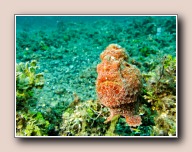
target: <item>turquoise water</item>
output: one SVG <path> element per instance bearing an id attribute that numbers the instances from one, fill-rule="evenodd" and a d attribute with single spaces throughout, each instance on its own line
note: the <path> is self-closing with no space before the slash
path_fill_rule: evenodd
<path id="1" fill-rule="evenodd" d="M 125 48 L 129 56 L 129 63 L 133 64 L 138 67 L 143 74 L 149 73 L 161 65 L 162 59 L 167 55 L 176 56 L 176 16 L 16 16 L 16 63 L 25 62 L 36 60 L 39 67 L 36 73 L 43 72 L 45 81 L 43 89 L 35 89 L 33 98 L 36 100 L 36 104 L 30 107 L 37 112 L 41 112 L 52 125 L 59 126 L 58 121 L 60 121 L 62 117 L 62 113 L 75 99 L 77 96 L 80 101 L 85 102 L 88 100 L 97 100 L 97 96 L 95 90 L 95 83 L 97 76 L 96 67 L 99 62 L 100 64 L 100 53 L 110 44 L 115 43 Z M 148 128 L 154 124 L 149 122 L 148 126 L 145 124 Z M 58 134 L 52 130 L 50 134 L 56 135 Z M 48 113 L 50 113 L 51 118 L 47 118 Z M 48 120 L 54 118 L 55 121 Z"/>

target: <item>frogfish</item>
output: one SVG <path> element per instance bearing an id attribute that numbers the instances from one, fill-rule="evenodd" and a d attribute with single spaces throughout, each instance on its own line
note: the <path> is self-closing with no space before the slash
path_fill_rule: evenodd
<path id="1" fill-rule="evenodd" d="M 115 115 L 120 115 L 124 117 L 129 126 L 131 126 L 135 127 L 141 125 L 141 117 L 138 115 L 136 115 L 137 111 L 138 104 L 138 100 L 137 99 L 140 93 L 142 86 L 142 79 L 140 71 L 136 66 L 132 65 L 127 62 L 128 58 L 128 56 L 126 53 L 125 49 L 120 46 L 117 44 L 110 44 L 100 55 L 101 62 L 97 66 L 97 70 L 98 76 L 96 82 L 96 90 L 98 98 L 101 104 L 109 108 L 110 110 L 110 115 L 105 122 L 109 122 Z"/>

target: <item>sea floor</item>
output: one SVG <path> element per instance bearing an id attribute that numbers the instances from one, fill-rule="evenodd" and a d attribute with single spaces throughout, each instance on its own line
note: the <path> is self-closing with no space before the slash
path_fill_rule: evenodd
<path id="1" fill-rule="evenodd" d="M 166 55 L 176 56 L 176 32 L 175 17 L 155 17 L 157 16 L 147 17 L 122 17 L 121 19 L 115 18 L 98 18 L 94 20 L 85 19 L 81 20 L 73 20 L 65 21 L 65 17 L 61 17 L 56 20 L 49 18 L 47 26 L 45 18 L 42 26 L 35 18 L 28 21 L 27 19 L 19 24 L 19 21 L 16 25 L 16 63 L 25 62 L 36 60 L 39 67 L 37 71 L 43 73 L 45 82 L 43 89 L 35 89 L 34 98 L 38 101 L 34 110 L 44 113 L 48 113 L 53 109 L 59 107 L 57 106 L 63 107 L 63 111 L 68 105 L 76 99 L 83 101 L 96 100 L 97 98 L 95 86 L 97 75 L 96 67 L 100 60 L 100 53 L 110 44 L 115 43 L 125 48 L 129 56 L 129 63 L 136 65 L 140 70 L 142 74 L 148 73 L 157 67 L 161 65 L 162 58 Z"/>

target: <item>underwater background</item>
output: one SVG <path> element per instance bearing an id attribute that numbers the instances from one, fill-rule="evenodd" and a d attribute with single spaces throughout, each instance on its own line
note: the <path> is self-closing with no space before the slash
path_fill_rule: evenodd
<path id="1" fill-rule="evenodd" d="M 19 136 L 176 136 L 177 125 L 176 120 L 176 39 L 176 16 L 16 16 L 16 97 L 16 135 Z M 104 123 L 109 114 L 109 109 L 99 103 L 95 86 L 97 75 L 96 67 L 101 62 L 100 55 L 109 44 L 117 44 L 124 48 L 129 57 L 127 62 L 136 66 L 141 71 L 143 84 L 141 94 L 138 99 L 139 100 L 138 113 L 142 118 L 142 124 L 137 127 L 130 127 L 126 122 L 124 117 L 120 117 L 114 118 L 110 123 Z"/>

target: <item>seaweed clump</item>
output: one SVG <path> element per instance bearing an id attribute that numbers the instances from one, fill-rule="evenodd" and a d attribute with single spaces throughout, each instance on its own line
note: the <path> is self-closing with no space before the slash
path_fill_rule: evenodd
<path id="1" fill-rule="evenodd" d="M 22 62 L 18 64 L 16 64 L 16 105 L 17 110 L 26 109 L 26 111 L 27 111 L 29 107 L 28 106 L 31 102 L 31 100 L 30 100 L 33 95 L 34 91 L 34 88 L 39 88 L 41 89 L 43 87 L 44 83 L 43 73 L 40 73 L 36 74 L 36 69 L 38 68 L 37 66 L 37 62 L 34 60 L 33 59 L 30 63 L 28 62 L 24 63 Z"/>
<path id="2" fill-rule="evenodd" d="M 43 75 L 42 73 L 36 73 L 36 69 L 38 68 L 36 60 L 32 60 L 29 64 L 29 62 L 16 64 L 16 135 L 19 136 L 43 136 L 47 135 L 49 126 L 49 122 L 44 119 L 42 114 L 39 112 L 35 111 L 36 101 L 37 100 L 33 97 L 35 88 L 42 88 L 44 84 L 44 80 Z"/>
<path id="3" fill-rule="evenodd" d="M 90 100 L 82 102 L 80 101 L 75 100 L 64 112 L 62 117 L 63 119 L 62 123 L 60 127 L 60 131 L 59 135 L 62 136 L 118 136 L 115 132 L 116 123 L 117 123 L 119 116 L 117 116 L 111 120 L 111 123 L 104 123 L 106 118 L 109 116 L 109 111 L 107 107 L 102 107 L 102 105 L 96 100 Z"/>
<path id="4" fill-rule="evenodd" d="M 152 135 L 157 136 L 175 136 L 176 134 L 176 57 L 170 56 L 172 55 L 168 55 L 163 58 L 160 66 L 157 66 L 157 68 L 147 74 L 143 74 L 146 82 L 145 93 L 144 97 L 151 105 L 151 109 L 156 112 L 156 116 L 154 118 L 155 125 L 153 127 Z"/>
<path id="5" fill-rule="evenodd" d="M 98 100 L 93 100 L 83 101 L 77 100 L 75 99 L 63 113 L 62 118 L 63 119 L 61 125 L 60 123 L 59 131 L 59 135 L 62 136 L 150 136 L 152 128 L 153 127 L 148 125 L 150 124 L 146 124 L 146 119 L 141 125 L 137 127 L 133 127 L 133 128 L 128 125 L 125 119 L 118 114 L 113 117 L 109 123 L 105 122 L 107 117 L 109 117 L 110 113 L 110 112 L 109 108 L 102 106 Z"/>
<path id="6" fill-rule="evenodd" d="M 19 111 L 19 112 L 16 113 L 16 131 L 17 136 L 47 136 L 48 134 L 49 127 L 50 125 L 49 121 L 45 120 L 43 116 L 40 112 L 32 112 L 30 111 L 27 113 Z"/>

